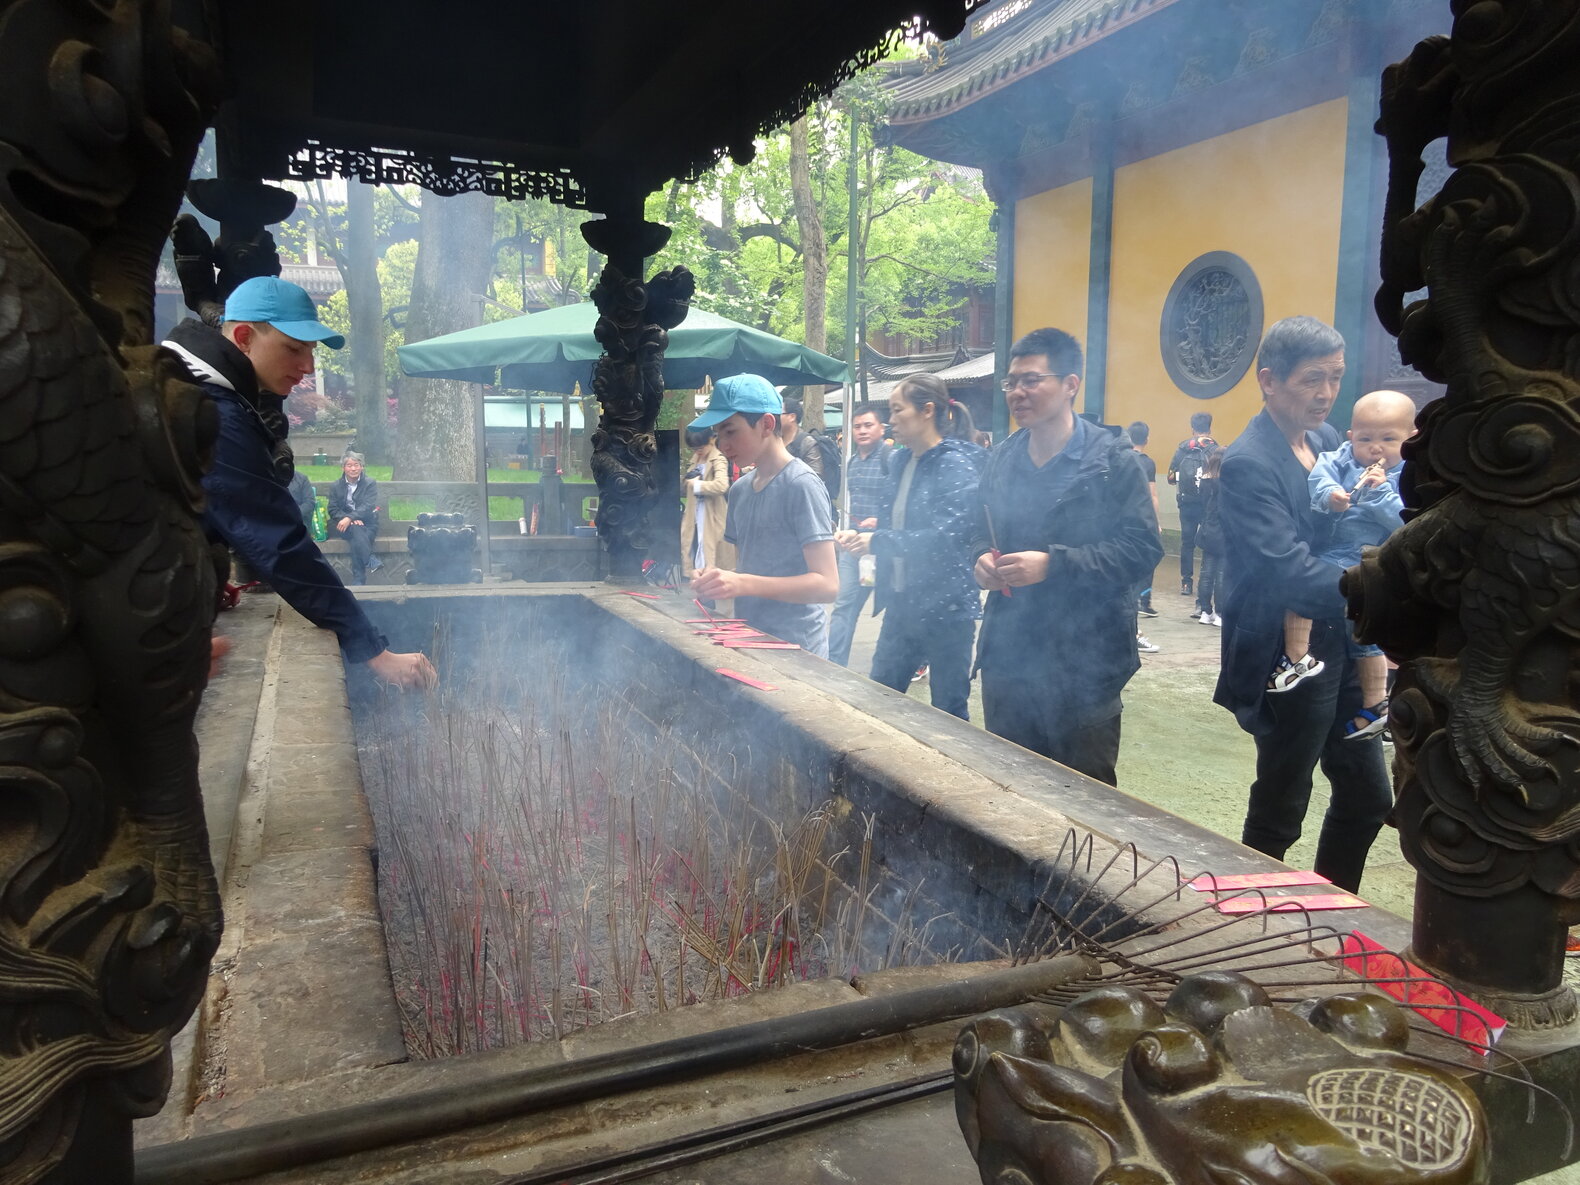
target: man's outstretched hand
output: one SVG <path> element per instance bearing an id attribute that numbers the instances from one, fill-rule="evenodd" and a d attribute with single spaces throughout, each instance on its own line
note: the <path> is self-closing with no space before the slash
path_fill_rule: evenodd
<path id="1" fill-rule="evenodd" d="M 368 661 L 368 666 L 379 680 L 401 689 L 415 688 L 429 690 L 437 685 L 437 673 L 429 659 L 421 653 L 396 653 L 385 650 Z"/>

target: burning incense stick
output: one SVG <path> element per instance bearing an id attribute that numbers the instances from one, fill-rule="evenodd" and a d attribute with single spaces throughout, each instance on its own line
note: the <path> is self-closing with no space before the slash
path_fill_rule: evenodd
<path id="1" fill-rule="evenodd" d="M 1003 556 L 997 540 L 990 509 L 984 503 L 983 511 L 992 547 L 991 553 L 996 563 Z M 1011 589 L 1006 585 L 1001 591 L 1006 597 L 1011 597 L 1013 594 Z"/>

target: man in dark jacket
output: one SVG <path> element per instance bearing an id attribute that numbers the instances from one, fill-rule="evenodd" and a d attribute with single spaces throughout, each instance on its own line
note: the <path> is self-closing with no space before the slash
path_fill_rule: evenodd
<path id="1" fill-rule="evenodd" d="M 1016 341 L 1003 385 L 1011 414 L 1022 427 L 991 452 L 980 488 L 985 510 L 972 545 L 977 583 L 990 593 L 977 651 L 987 729 L 1108 784 L 1116 784 L 1122 689 L 1138 668 L 1135 588 L 1152 574 L 1164 555 L 1150 493 L 1133 449 L 1124 437 L 1074 415 L 1073 406 L 1082 382 L 1082 350 L 1069 333 L 1041 328 Z"/>
<path id="2" fill-rule="evenodd" d="M 313 369 L 313 348 L 318 341 L 338 350 L 345 340 L 318 322 L 312 300 L 302 288 L 270 276 L 246 280 L 229 296 L 220 330 L 191 319 L 178 325 L 164 345 L 181 357 L 218 412 L 219 428 L 214 465 L 204 479 L 206 532 L 235 551 L 296 610 L 317 626 L 334 630 L 348 661 L 366 662 L 377 677 L 396 686 L 431 686 L 435 672 L 424 654 L 394 654 L 312 541 L 287 487 L 294 470 L 282 406 L 284 396 Z"/>
<path id="3" fill-rule="evenodd" d="M 371 551 L 378 532 L 380 507 L 377 481 L 365 474 L 363 454 L 348 450 L 342 461 L 342 476 L 332 485 L 328 498 L 328 515 L 331 533 L 348 542 L 351 558 L 352 584 L 364 584 L 367 572 L 382 569 L 382 563 Z"/>
<path id="4" fill-rule="evenodd" d="M 1368 852 L 1392 803 L 1380 739 L 1345 740 L 1344 726 L 1363 705 L 1354 660 L 1349 656 L 1339 567 L 1316 558 L 1329 520 L 1312 510 L 1307 477 L 1319 453 L 1339 447 L 1338 433 L 1327 421 L 1345 369 L 1343 338 L 1332 328 L 1312 317 L 1292 317 L 1272 325 L 1260 346 L 1257 365 L 1265 406 L 1223 455 L 1218 492 L 1226 562 L 1221 671 L 1214 696 L 1255 739 L 1258 760 L 1241 842 L 1279 859 L 1299 839 L 1319 758 L 1333 790 L 1316 851 L 1314 870 L 1344 889 L 1357 890 Z M 1313 619 L 1310 652 L 1326 666 L 1287 693 L 1268 693 L 1268 678 L 1282 652 L 1285 610 Z"/>

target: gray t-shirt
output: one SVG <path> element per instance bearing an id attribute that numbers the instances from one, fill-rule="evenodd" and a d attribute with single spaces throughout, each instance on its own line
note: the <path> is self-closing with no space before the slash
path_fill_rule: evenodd
<path id="1" fill-rule="evenodd" d="M 754 488 L 754 476 L 748 473 L 729 488 L 724 539 L 738 548 L 737 571 L 771 577 L 798 576 L 808 572 L 802 547 L 833 539 L 830 503 L 825 485 L 804 462 L 794 458 L 760 490 Z M 763 632 L 797 644 L 820 657 L 827 657 L 826 606 L 794 604 L 754 597 L 738 597 L 735 601 L 736 615 Z"/>

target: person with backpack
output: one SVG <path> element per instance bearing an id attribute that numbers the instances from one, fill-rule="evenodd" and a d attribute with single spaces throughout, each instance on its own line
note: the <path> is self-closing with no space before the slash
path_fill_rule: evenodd
<path id="1" fill-rule="evenodd" d="M 841 484 L 841 449 L 831 438 L 821 433 L 803 430 L 801 426 L 804 408 L 800 400 L 789 398 L 783 400 L 784 412 L 781 428 L 781 439 L 792 456 L 803 461 L 820 478 L 829 494 L 832 505 L 837 507 Z"/>
<path id="2" fill-rule="evenodd" d="M 1193 596 L 1195 551 L 1205 509 L 1204 493 L 1201 486 L 1201 475 L 1208 455 L 1219 445 L 1210 435 L 1212 416 L 1208 413 L 1195 413 L 1190 417 L 1192 436 L 1178 444 L 1170 463 L 1167 478 L 1169 484 L 1175 486 L 1181 528 L 1180 565 L 1181 579 L 1180 596 Z"/>
<path id="3" fill-rule="evenodd" d="M 1224 449 L 1219 447 L 1210 450 L 1201 473 L 1200 485 L 1204 493 L 1203 501 L 1204 513 L 1197 539 L 1202 552 L 1202 565 L 1196 592 L 1197 619 L 1201 624 L 1222 627 L 1222 618 L 1218 611 L 1222 595 L 1224 559 L 1224 544 L 1218 490 L 1218 481 Z"/>

